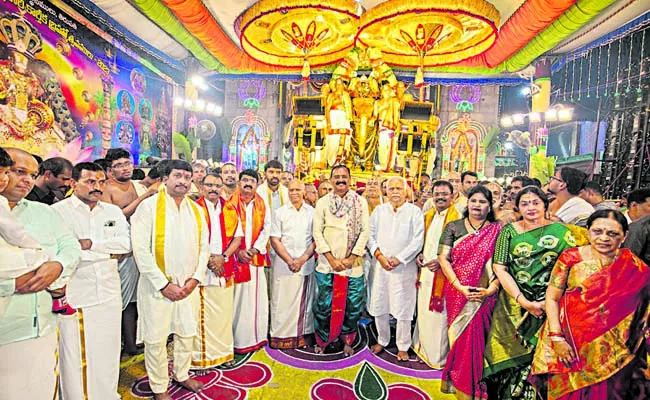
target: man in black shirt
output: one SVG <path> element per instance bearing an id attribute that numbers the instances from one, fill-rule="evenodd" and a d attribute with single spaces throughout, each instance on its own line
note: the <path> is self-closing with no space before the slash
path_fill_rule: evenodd
<path id="1" fill-rule="evenodd" d="M 72 177 L 72 170 L 73 166 L 71 162 L 64 158 L 59 157 L 55 157 L 43 161 L 39 166 L 38 176 L 33 189 L 25 198 L 29 200 L 51 205 L 64 197 L 66 192 L 70 189 L 70 184 Z"/>

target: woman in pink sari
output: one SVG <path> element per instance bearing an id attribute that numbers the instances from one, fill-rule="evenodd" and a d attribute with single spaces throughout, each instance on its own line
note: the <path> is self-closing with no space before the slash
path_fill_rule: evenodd
<path id="1" fill-rule="evenodd" d="M 445 393 L 454 393 L 459 399 L 487 399 L 485 384 L 481 382 L 483 371 L 483 355 L 490 326 L 491 316 L 496 300 L 499 284 L 492 270 L 491 260 L 495 245 L 501 226 L 495 219 L 492 207 L 492 196 L 490 191 L 482 186 L 478 186 L 469 191 L 467 208 L 464 213 L 464 218 L 447 224 L 441 236 L 438 257 L 443 272 L 447 280 L 445 284 L 445 296 L 448 319 L 448 331 L 450 350 L 442 377 L 441 391 Z"/>

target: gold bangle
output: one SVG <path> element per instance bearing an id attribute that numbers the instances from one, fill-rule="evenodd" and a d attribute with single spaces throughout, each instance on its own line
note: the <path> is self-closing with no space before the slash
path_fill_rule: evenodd
<path id="1" fill-rule="evenodd" d="M 515 298 L 515 302 L 518 304 L 519 304 L 518 301 L 519 296 L 523 295 L 522 294 L 520 291 Z"/>
<path id="2" fill-rule="evenodd" d="M 458 283 L 458 279 L 457 276 L 454 280 L 453 282 L 452 280 L 451 286 L 454 287 L 455 287 L 454 285 L 457 281 Z"/>

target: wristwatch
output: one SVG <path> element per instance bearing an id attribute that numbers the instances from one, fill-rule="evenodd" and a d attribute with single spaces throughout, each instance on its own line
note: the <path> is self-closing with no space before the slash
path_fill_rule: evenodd
<path id="1" fill-rule="evenodd" d="M 224 262 L 228 262 L 229 261 L 229 257 L 224 253 L 225 254 L 219 254 L 224 258 Z"/>

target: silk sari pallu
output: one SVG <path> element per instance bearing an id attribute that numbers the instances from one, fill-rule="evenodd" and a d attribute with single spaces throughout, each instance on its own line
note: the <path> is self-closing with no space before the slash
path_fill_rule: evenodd
<path id="1" fill-rule="evenodd" d="M 501 290 L 493 313 L 492 324 L 485 351 L 484 378 L 488 387 L 489 396 L 503 400 L 515 399 L 534 400 L 537 395 L 531 385 L 527 382 L 538 337 L 545 318 L 536 318 L 518 304 L 516 300 L 505 291 Z M 529 301 L 544 301 L 550 274 L 559 255 L 565 250 L 576 245 L 571 229 L 560 223 L 553 223 L 521 233 L 510 224 L 503 228 L 497 241 L 493 262 L 507 267 L 509 273 L 514 279 L 521 294 Z"/>
<path id="2" fill-rule="evenodd" d="M 568 287 L 560 301 L 560 321 L 563 335 L 579 359 L 569 367 L 562 364 L 554 351 L 549 337 L 548 324 L 544 326 L 533 363 L 531 382 L 537 387 L 547 382 L 549 399 L 628 399 L 647 398 L 648 392 L 643 393 L 638 383 L 647 388 L 648 380 L 642 374 L 640 367 L 646 362 L 647 345 L 644 337 L 648 332 L 648 286 L 650 282 L 650 269 L 627 249 L 621 249 L 620 254 L 612 264 L 601 267 L 596 260 L 586 260 L 582 258 L 579 248 L 563 252 L 554 270 L 551 283 L 558 282 L 565 287 L 568 280 Z M 641 380 L 633 378 L 641 374 Z"/>
<path id="3" fill-rule="evenodd" d="M 446 281 L 445 286 L 449 329 L 448 327 L 450 350 L 442 376 L 441 391 L 445 393 L 455 393 L 456 397 L 462 399 L 485 399 L 487 395 L 484 384 L 480 382 L 483 372 L 483 354 L 490 325 L 492 311 L 496 301 L 496 296 L 487 297 L 481 302 L 469 302 L 465 296 L 454 288 L 450 283 Z M 493 223 L 478 231 L 465 235 L 454 242 L 451 252 L 452 265 L 460 283 L 466 286 L 487 288 L 493 277 L 491 258 L 495 243 L 501 227 L 498 223 Z M 459 220 L 451 224 L 464 227 L 464 220 Z M 443 233 L 441 245 L 449 246 Z"/>

